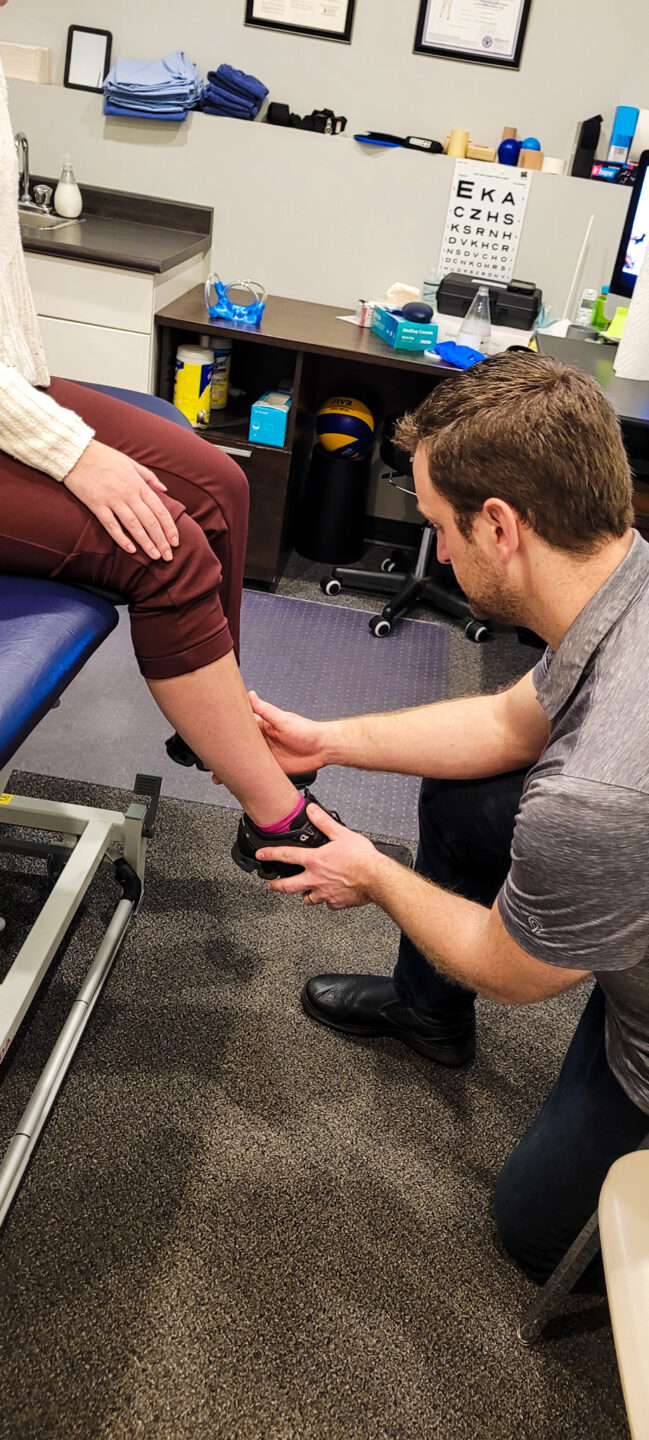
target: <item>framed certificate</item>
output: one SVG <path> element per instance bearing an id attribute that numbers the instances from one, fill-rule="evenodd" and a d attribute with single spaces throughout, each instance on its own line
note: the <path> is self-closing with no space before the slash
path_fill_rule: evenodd
<path id="1" fill-rule="evenodd" d="M 351 38 L 355 0 L 246 0 L 245 24 L 342 42 L 349 43 Z"/>
<path id="2" fill-rule="evenodd" d="M 415 52 L 462 60 L 469 62 L 514 68 L 519 68 L 531 0 L 421 0 L 414 48 Z"/>

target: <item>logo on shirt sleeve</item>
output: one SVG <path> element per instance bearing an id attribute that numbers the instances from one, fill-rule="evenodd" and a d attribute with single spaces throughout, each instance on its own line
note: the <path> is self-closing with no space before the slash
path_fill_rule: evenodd
<path id="1" fill-rule="evenodd" d="M 535 935 L 543 932 L 543 926 L 536 916 L 532 915 L 527 915 L 527 922 L 530 929 Z"/>

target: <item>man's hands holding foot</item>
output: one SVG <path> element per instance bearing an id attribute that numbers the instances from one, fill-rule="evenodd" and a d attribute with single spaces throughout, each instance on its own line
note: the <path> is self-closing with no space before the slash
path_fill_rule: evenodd
<path id="1" fill-rule="evenodd" d="M 308 819 L 328 837 L 328 842 L 317 849 L 307 851 L 291 846 L 269 849 L 260 848 L 256 853 L 256 859 L 303 866 L 298 874 L 285 878 L 271 880 L 269 886 L 272 891 L 287 894 L 303 894 L 306 904 L 326 903 L 329 909 L 342 909 L 363 906 L 373 901 L 375 887 L 383 866 L 394 862 L 387 861 L 366 837 L 342 825 L 314 802 L 307 807 Z"/>

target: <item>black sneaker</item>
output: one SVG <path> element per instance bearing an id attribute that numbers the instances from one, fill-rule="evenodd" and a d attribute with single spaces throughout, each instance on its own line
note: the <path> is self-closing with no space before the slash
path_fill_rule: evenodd
<path id="1" fill-rule="evenodd" d="M 187 768 L 194 766 L 200 771 L 207 772 L 207 768 L 198 756 L 181 737 L 178 733 L 175 733 L 165 741 L 166 752 L 172 761 Z M 295 775 L 288 776 L 299 790 L 313 783 L 316 779 L 317 771 L 313 770 Z"/>
<path id="2" fill-rule="evenodd" d="M 245 872 L 255 872 L 266 879 L 283 878 L 301 873 L 303 866 L 269 861 L 257 861 L 255 852 L 261 848 L 282 847 L 288 845 L 310 849 L 319 847 L 328 843 L 328 837 L 311 822 L 306 813 L 306 806 L 311 803 L 319 803 L 309 791 L 305 789 L 303 806 L 285 831 L 268 833 L 258 827 L 244 811 L 240 820 L 236 840 L 231 852 L 234 862 Z M 333 811 L 327 811 L 332 817 L 341 824 L 339 815 Z"/>

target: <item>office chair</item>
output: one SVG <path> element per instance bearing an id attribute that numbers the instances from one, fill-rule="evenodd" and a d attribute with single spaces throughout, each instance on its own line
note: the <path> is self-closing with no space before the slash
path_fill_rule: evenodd
<path id="1" fill-rule="evenodd" d="M 389 635 L 398 616 L 404 615 L 421 600 L 427 601 L 444 613 L 465 620 L 464 633 L 472 642 L 481 643 L 487 639 L 489 633 L 487 624 L 473 616 L 468 603 L 456 582 L 451 569 L 437 562 L 434 546 L 434 533 L 429 523 L 425 521 L 414 569 L 405 553 L 396 549 L 382 563 L 379 571 L 362 570 L 354 567 L 336 566 L 320 581 L 322 592 L 330 597 L 339 594 L 343 587 L 365 591 L 377 591 L 391 596 L 380 613 L 369 618 L 369 629 L 378 639 Z M 379 451 L 381 460 L 387 467 L 384 477 L 396 488 L 414 495 L 410 457 L 394 443 L 393 434 L 398 417 L 394 416 L 385 421 Z"/>

